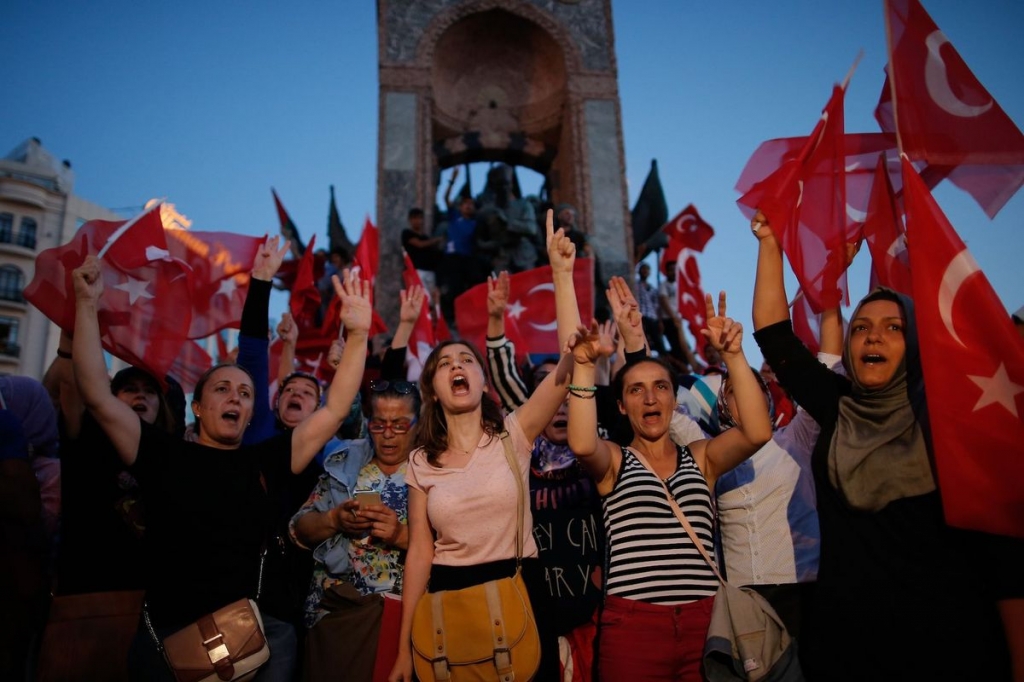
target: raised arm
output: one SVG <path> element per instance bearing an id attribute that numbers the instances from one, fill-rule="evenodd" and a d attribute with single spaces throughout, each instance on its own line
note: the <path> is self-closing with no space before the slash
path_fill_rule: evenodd
<path id="1" fill-rule="evenodd" d="M 784 281 L 783 252 L 765 216 L 759 210 L 751 220 L 751 231 L 758 241 L 758 255 L 753 302 L 752 316 L 755 331 L 770 325 L 790 318 L 788 302 Z"/>
<path id="2" fill-rule="evenodd" d="M 289 312 L 284 312 L 275 332 L 282 341 L 282 349 L 277 370 L 278 381 L 280 382 L 295 370 L 296 349 L 298 338 L 298 328 Z"/>
<path id="3" fill-rule="evenodd" d="M 297 473 L 302 472 L 315 455 L 336 432 L 350 411 L 353 402 L 359 390 L 365 366 L 368 337 L 372 314 L 369 282 L 360 279 L 346 268 L 343 272 L 344 283 L 335 274 L 332 278 L 336 294 L 341 300 L 341 320 L 348 334 L 339 365 L 329 386 L 325 405 L 304 420 L 292 431 L 292 472 Z"/>
<path id="4" fill-rule="evenodd" d="M 716 314 L 710 294 L 706 294 L 707 318 L 707 328 L 701 331 L 712 347 L 720 353 L 727 368 L 737 412 L 742 415 L 740 424 L 707 441 L 699 441 L 691 448 L 696 461 L 712 487 L 719 476 L 735 467 L 760 449 L 773 436 L 766 398 L 742 350 L 742 326 L 726 316 L 726 292 L 720 292 L 719 309 Z"/>
<path id="5" fill-rule="evenodd" d="M 606 295 L 622 341 L 623 363 L 627 354 L 641 353 L 645 355 L 649 354 L 646 336 L 643 331 L 642 324 L 642 319 L 637 301 L 624 278 L 616 276 L 610 279 Z"/>
<path id="6" fill-rule="evenodd" d="M 82 419 L 85 408 L 74 377 L 74 373 L 71 361 L 72 357 L 72 337 L 67 331 L 62 330 L 60 336 L 56 358 L 52 362 L 44 376 L 43 383 L 50 395 L 55 397 L 63 420 L 64 432 L 68 438 L 75 439 L 80 434 Z"/>
<path id="7" fill-rule="evenodd" d="M 510 282 L 508 273 L 503 271 L 496 276 L 487 277 L 488 289 L 487 304 L 488 320 L 486 336 L 487 358 L 491 381 L 497 392 L 503 408 L 508 412 L 514 411 L 526 402 L 529 392 L 516 364 L 514 345 L 505 337 L 505 313 L 509 296 Z"/>
<path id="8" fill-rule="evenodd" d="M 451 193 L 459 173 L 459 168 L 455 165 L 447 186 L 444 197 L 445 206 L 450 209 L 452 206 L 451 197 Z"/>
<path id="9" fill-rule="evenodd" d="M 406 289 L 400 290 L 400 312 L 399 323 L 392 338 L 391 348 L 406 350 L 416 323 L 421 315 L 425 294 L 423 287 L 419 285 L 414 285 Z"/>
<path id="10" fill-rule="evenodd" d="M 141 435 L 141 422 L 139 416 L 125 403 L 112 394 L 104 360 L 97 314 L 103 287 L 100 262 L 96 257 L 89 255 L 81 266 L 72 272 L 76 302 L 76 315 L 72 349 L 74 377 L 85 407 L 90 411 L 112 442 L 119 456 L 125 464 L 131 465 L 136 461 Z"/>
<path id="11" fill-rule="evenodd" d="M 562 347 L 580 325 L 579 311 L 572 277 L 575 258 L 575 246 L 562 229 L 555 231 L 553 227 L 553 212 L 549 210 L 547 216 L 547 239 L 549 259 L 552 271 L 559 338 Z M 564 354 L 557 368 L 536 387 L 528 400 L 517 411 L 522 429 L 529 440 L 536 438 L 550 421 L 565 399 L 572 371 L 572 360 Z"/>
<path id="12" fill-rule="evenodd" d="M 614 483 L 616 461 L 622 456 L 613 444 L 598 437 L 597 405 L 594 391 L 570 389 L 568 416 L 568 441 L 570 448 L 591 477 L 602 494 L 608 492 Z M 573 365 L 573 386 L 585 389 L 595 386 L 596 363 L 601 357 L 610 355 L 614 349 L 602 344 L 601 337 L 595 325 L 590 331 L 582 328 L 570 342 Z"/>

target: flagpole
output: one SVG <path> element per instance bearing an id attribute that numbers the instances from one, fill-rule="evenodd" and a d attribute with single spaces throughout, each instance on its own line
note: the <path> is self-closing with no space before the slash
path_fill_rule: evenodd
<path id="1" fill-rule="evenodd" d="M 894 47 L 893 43 L 890 11 L 890 0 L 882 0 L 885 22 L 888 51 L 889 58 L 887 72 L 888 77 L 896 140 L 899 153 L 903 155 L 903 149 L 900 128 L 898 121 L 898 110 L 895 77 L 895 71 L 893 63 L 893 55 Z"/>
<path id="2" fill-rule="evenodd" d="M 97 258 L 102 259 L 106 252 L 112 247 L 115 242 L 140 220 L 154 210 L 159 210 L 162 203 L 157 203 L 152 207 L 143 211 L 128 221 L 114 232 L 108 239 L 97 255 Z"/>
<path id="3" fill-rule="evenodd" d="M 863 48 L 861 48 L 858 53 L 846 76 L 842 82 L 842 89 L 845 91 L 864 54 Z"/>

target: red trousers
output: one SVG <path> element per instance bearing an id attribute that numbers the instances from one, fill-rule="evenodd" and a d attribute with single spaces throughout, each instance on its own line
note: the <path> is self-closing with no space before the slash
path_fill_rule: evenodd
<path id="1" fill-rule="evenodd" d="M 620 682 L 624 680 L 683 680 L 697 682 L 703 681 L 702 656 L 714 600 L 713 596 L 690 603 L 675 605 L 659 605 L 607 595 L 605 599 L 600 625 L 598 651 L 600 680 L 611 682 Z"/>

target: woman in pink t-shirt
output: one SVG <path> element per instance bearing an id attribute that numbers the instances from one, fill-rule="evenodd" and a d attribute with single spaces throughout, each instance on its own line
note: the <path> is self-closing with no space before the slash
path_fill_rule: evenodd
<path id="1" fill-rule="evenodd" d="M 459 589 L 515 574 L 518 486 L 505 456 L 500 434 L 507 430 L 518 465 L 521 483 L 527 490 L 532 444 L 567 397 L 571 357 L 543 381 L 526 403 L 510 414 L 504 416 L 487 383 L 484 360 L 474 345 L 450 340 L 436 347 L 425 362 L 419 383 L 423 402 L 417 448 L 411 455 L 406 480 L 409 486 L 409 544 L 404 573 L 402 624 L 399 655 L 389 680 L 406 682 L 413 680 L 412 618 L 420 598 L 429 591 Z M 551 263 L 560 341 L 564 343 L 580 324 L 572 277 L 575 249 L 562 230 L 554 233 L 550 211 L 548 217 L 548 254 Z M 538 552 L 532 533 L 532 517 L 526 504 L 524 526 L 523 573 L 541 632 L 542 663 L 535 680 L 558 677 L 557 639 L 545 632 L 544 604 L 535 598 L 535 585 L 543 586 L 544 576 L 536 559 Z M 491 281 L 491 288 L 499 286 L 497 279 Z"/>

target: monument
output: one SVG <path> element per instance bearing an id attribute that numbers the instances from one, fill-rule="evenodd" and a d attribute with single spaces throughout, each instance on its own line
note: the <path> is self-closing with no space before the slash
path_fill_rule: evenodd
<path id="1" fill-rule="evenodd" d="M 440 172 L 463 163 L 495 161 L 529 168 L 545 176 L 552 203 L 570 203 L 579 209 L 579 226 L 586 232 L 606 277 L 629 274 L 633 249 L 625 177 L 622 129 L 610 0 L 378 0 L 379 90 L 379 126 L 376 212 L 381 242 L 376 307 L 390 326 L 396 324 L 402 264 L 400 237 L 409 207 L 422 207 L 431 226 Z"/>

